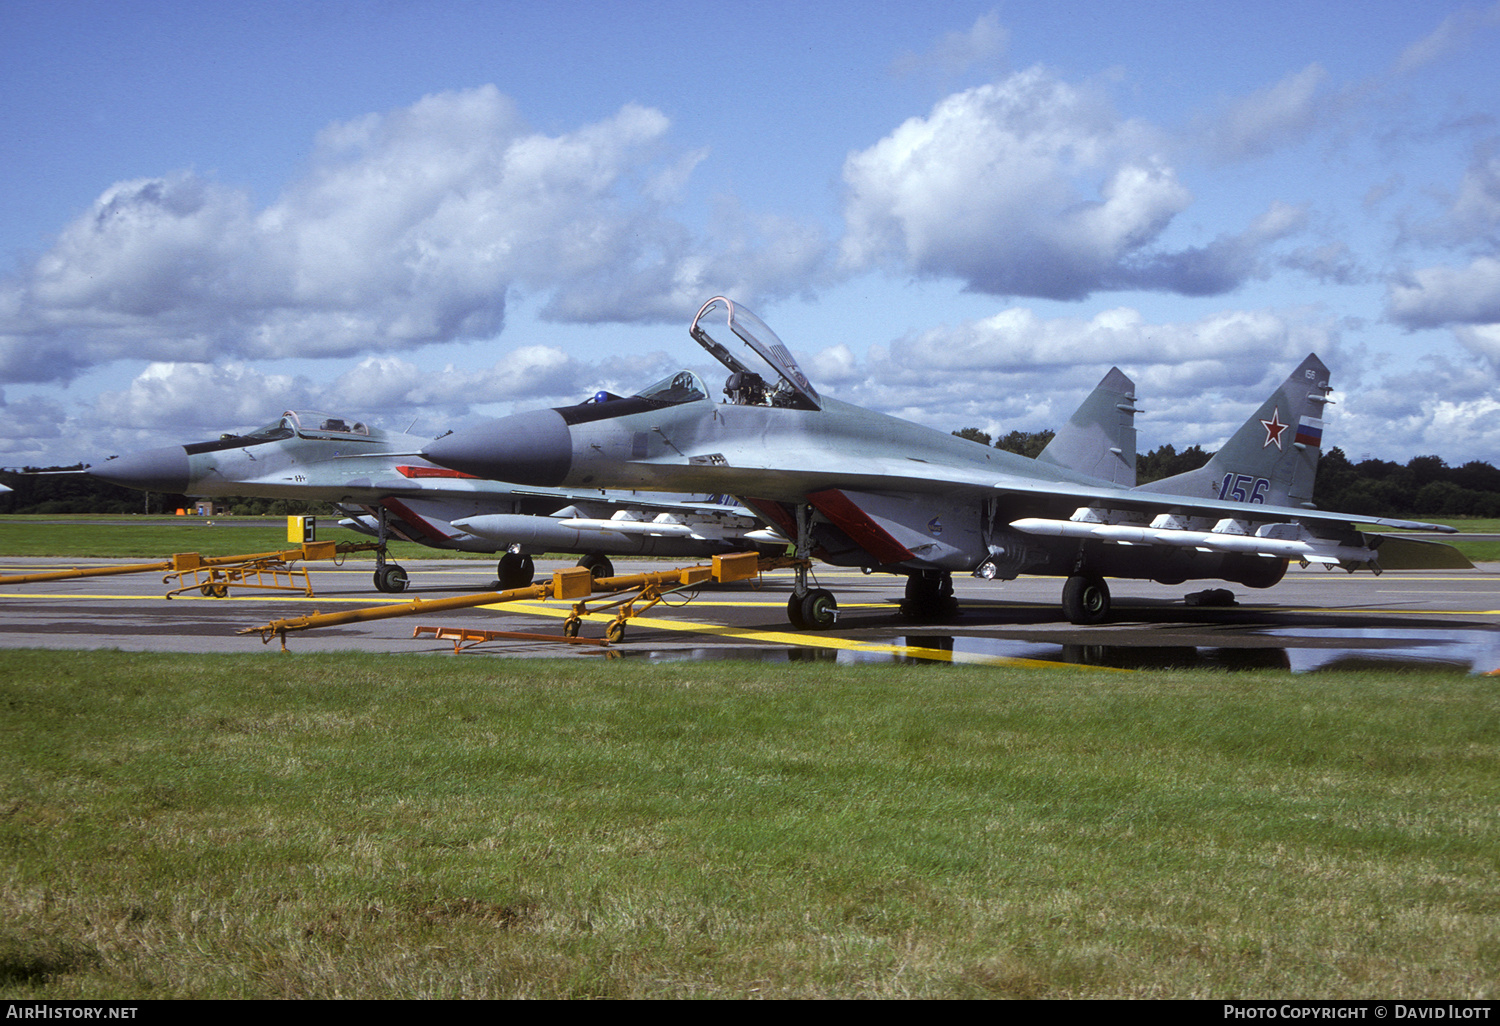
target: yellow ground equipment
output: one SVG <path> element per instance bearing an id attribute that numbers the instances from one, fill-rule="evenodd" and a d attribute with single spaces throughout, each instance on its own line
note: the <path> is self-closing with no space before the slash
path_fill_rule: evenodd
<path id="1" fill-rule="evenodd" d="M 151 572 L 165 572 L 163 583 L 175 582 L 180 586 L 167 593 L 166 598 L 196 589 L 206 597 L 226 597 L 231 586 L 281 590 L 300 590 L 312 598 L 313 591 L 305 568 L 292 567 L 292 563 L 333 559 L 351 552 L 377 550 L 379 543 L 307 542 L 297 547 L 274 552 L 205 558 L 197 553 L 180 553 L 160 562 L 84 568 L 0 577 L 0 585 L 17 584 Z"/>
<path id="2" fill-rule="evenodd" d="M 618 608 L 617 616 L 605 628 L 605 643 L 623 640 L 626 621 L 675 593 L 713 581 L 726 582 L 752 579 L 764 572 L 795 565 L 800 561 L 786 557 L 761 557 L 753 552 L 714 556 L 712 564 L 648 573 L 594 579 L 587 569 L 578 567 L 554 572 L 549 580 L 523 588 L 431 600 L 414 599 L 410 602 L 326 614 L 318 613 L 242 629 L 239 634 L 260 634 L 264 643 L 278 637 L 285 651 L 287 633 L 331 626 L 520 601 L 573 600 L 571 615 L 563 622 L 563 637 L 420 627 L 412 635 L 429 634 L 455 642 L 455 652 L 471 644 L 500 637 L 548 638 L 559 641 L 577 641 L 582 618 L 592 612 Z M 602 603 L 590 610 L 588 600 L 598 594 Z"/>

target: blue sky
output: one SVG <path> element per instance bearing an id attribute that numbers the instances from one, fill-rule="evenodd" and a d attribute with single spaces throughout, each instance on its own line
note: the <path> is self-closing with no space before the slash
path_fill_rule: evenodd
<path id="1" fill-rule="evenodd" d="M 331 410 L 430 435 L 487 416 L 645 386 L 681 364 L 706 368 L 685 329 L 699 303 L 723 293 L 752 307 L 784 338 L 822 391 L 947 430 L 1056 427 L 1112 364 L 1137 380 L 1142 447 L 1219 443 L 1308 351 L 1331 366 L 1336 395 L 1325 438 L 1355 456 L 1500 459 L 1500 3 L 819 3 L 107 2 L 7 0 L 0 7 L 0 195 L 0 465 L 68 463 L 258 425 L 289 407 Z"/>

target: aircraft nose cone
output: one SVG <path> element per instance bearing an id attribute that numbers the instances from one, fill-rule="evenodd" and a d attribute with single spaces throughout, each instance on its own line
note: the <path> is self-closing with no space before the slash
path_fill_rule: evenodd
<path id="1" fill-rule="evenodd" d="M 548 409 L 527 412 L 489 421 L 428 443 L 421 455 L 437 464 L 488 479 L 541 486 L 558 486 L 566 479 L 572 460 L 572 442 L 570 428 L 558 412 Z"/>
<path id="2" fill-rule="evenodd" d="M 186 450 L 181 446 L 171 446 L 125 455 L 88 468 L 89 475 L 123 486 L 143 490 L 182 494 L 189 489 L 190 468 Z"/>

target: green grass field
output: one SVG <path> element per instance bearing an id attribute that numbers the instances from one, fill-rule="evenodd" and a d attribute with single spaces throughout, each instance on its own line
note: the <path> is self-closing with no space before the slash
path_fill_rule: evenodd
<path id="1" fill-rule="evenodd" d="M 1109 673 L 958 667 L 730 663 L 653 665 L 619 661 L 296 655 L 196 656 L 8 651 L 0 652 L 0 990 L 5 999 L 231 997 L 1497 997 L 1500 954 L 1500 680 L 1454 674 Z"/>

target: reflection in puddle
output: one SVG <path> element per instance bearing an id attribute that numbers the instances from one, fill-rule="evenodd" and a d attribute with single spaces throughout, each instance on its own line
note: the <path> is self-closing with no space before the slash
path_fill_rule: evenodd
<path id="1" fill-rule="evenodd" d="M 1253 637 L 1268 639 L 1268 644 L 1256 647 L 1219 647 L 1056 644 L 1036 641 L 960 635 L 915 635 L 899 637 L 866 648 L 725 646 L 661 650 L 613 650 L 617 655 L 657 662 L 739 660 L 770 662 L 823 662 L 839 664 L 963 662 L 967 664 L 1021 660 L 1139 670 L 1183 669 L 1250 670 L 1287 670 L 1298 673 L 1363 670 L 1416 670 L 1482 674 L 1500 669 L 1500 632 L 1484 630 L 1460 632 L 1409 630 L 1307 628 L 1254 632 Z"/>

